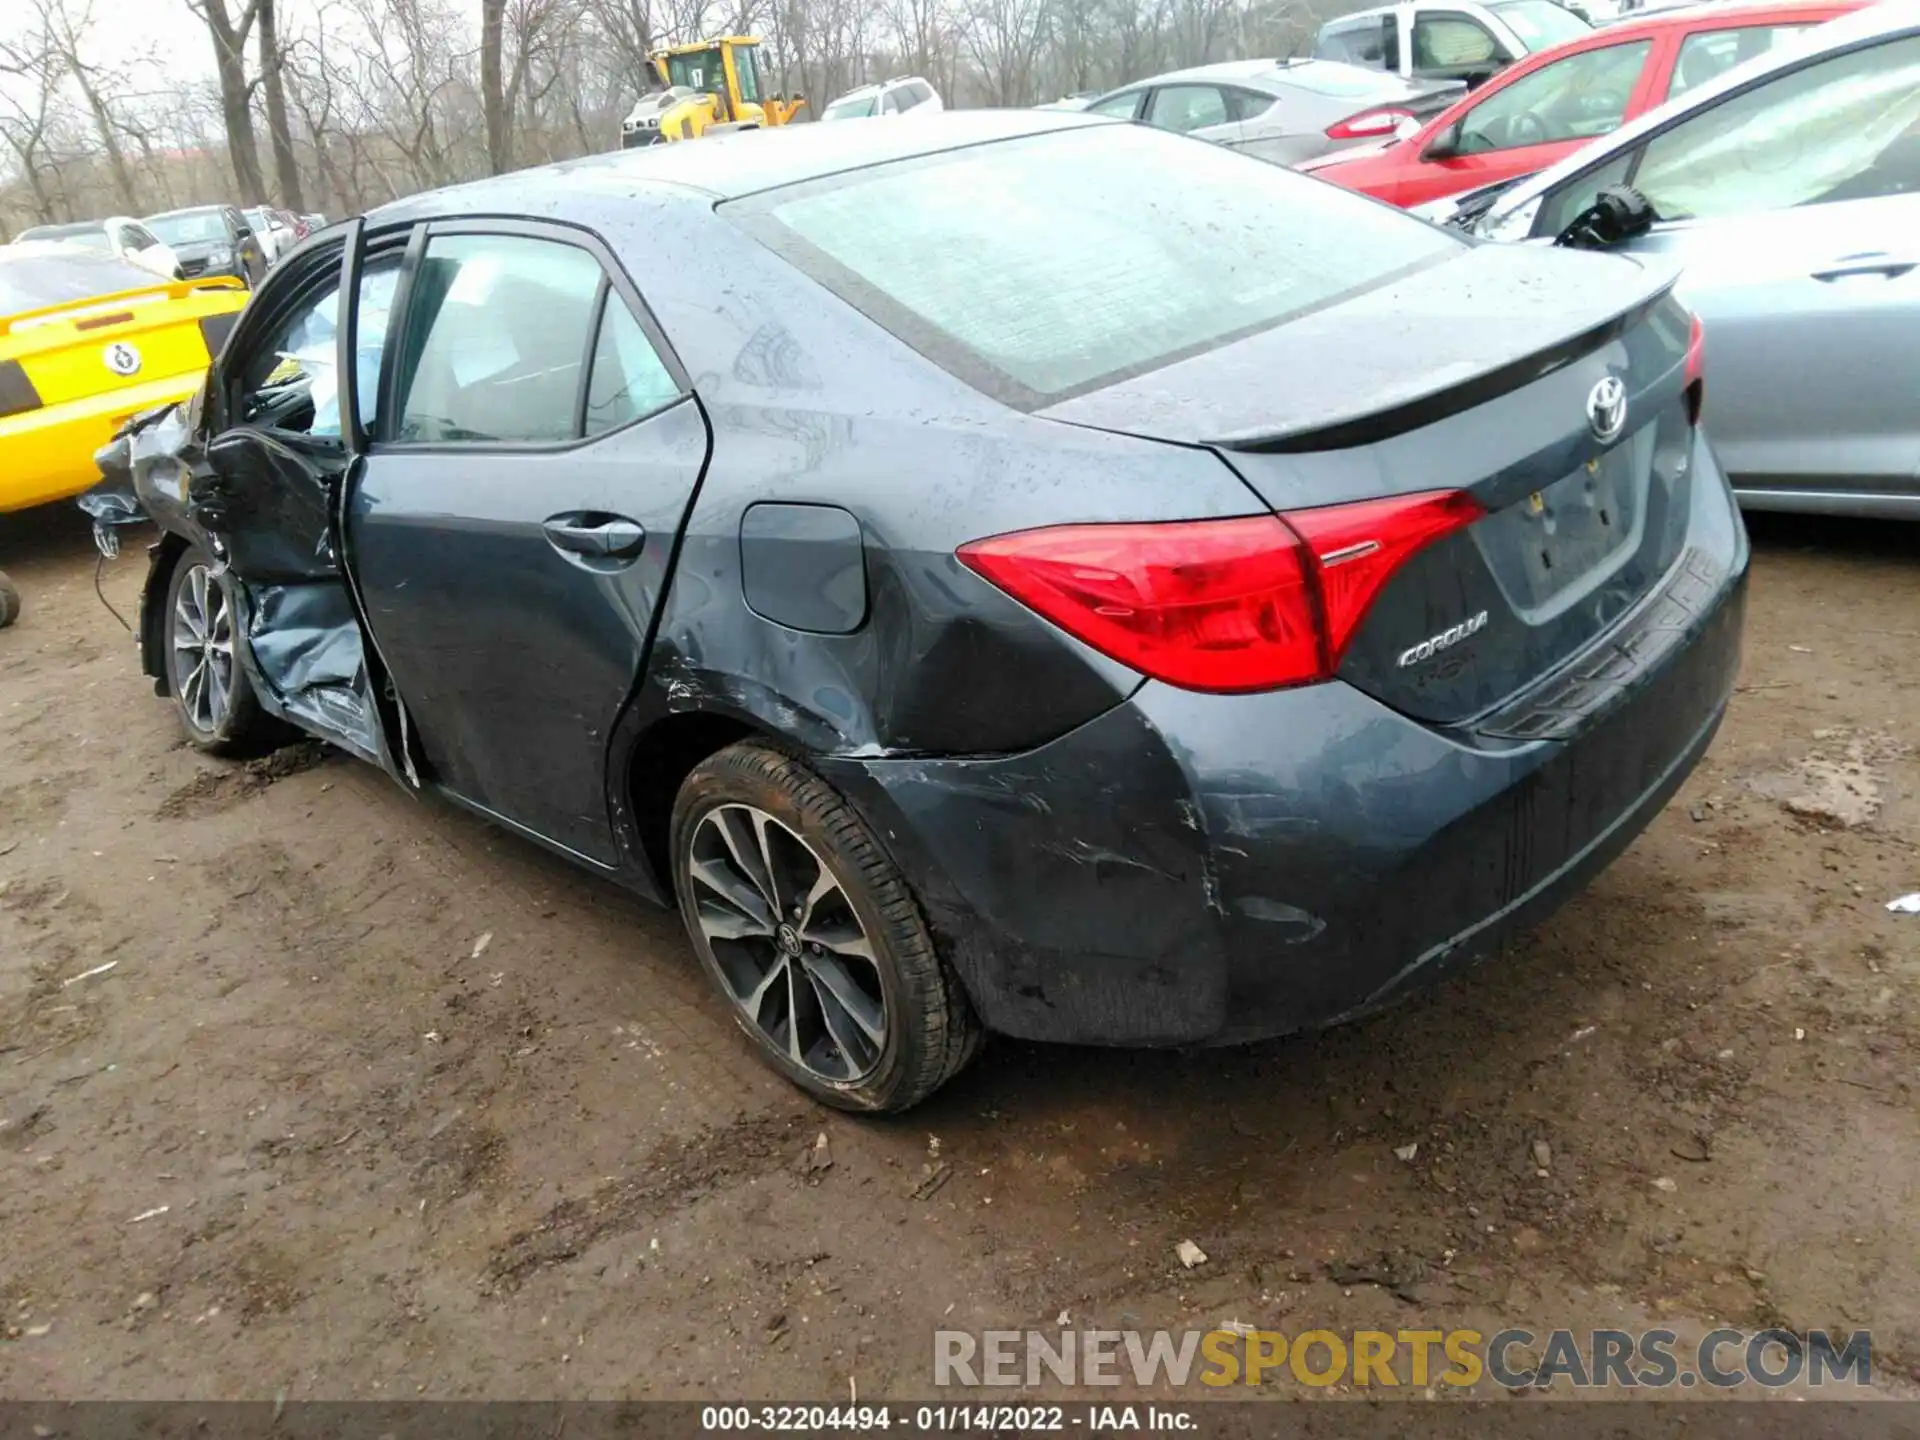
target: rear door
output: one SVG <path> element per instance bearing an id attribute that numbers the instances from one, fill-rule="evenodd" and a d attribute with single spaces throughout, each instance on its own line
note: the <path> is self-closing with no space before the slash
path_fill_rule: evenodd
<path id="1" fill-rule="evenodd" d="M 707 459 L 708 430 L 685 377 L 629 280 L 599 241 L 572 227 L 497 221 L 439 222 L 421 234 L 409 259 L 408 301 L 383 382 L 383 419 L 352 503 L 347 527 L 372 630 L 413 715 L 433 778 L 454 797 L 579 856 L 606 864 L 617 859 L 606 788 L 609 735 L 641 671 L 678 534 Z"/>
<path id="2" fill-rule="evenodd" d="M 212 372 L 193 437 L 180 453 L 188 473 L 187 512 L 239 583 L 239 629 L 246 641 L 233 651 L 266 707 L 402 778 L 413 772 L 405 743 L 406 723 L 377 651 L 368 644 L 341 524 L 343 502 L 360 459 L 361 414 L 375 399 L 368 379 L 377 372 L 401 256 L 396 244 L 361 255 L 361 225 L 355 220 L 339 240 L 312 255 L 248 309 Z M 362 377 L 357 396 L 339 377 L 357 373 Z M 342 292 L 359 298 L 342 313 Z"/>

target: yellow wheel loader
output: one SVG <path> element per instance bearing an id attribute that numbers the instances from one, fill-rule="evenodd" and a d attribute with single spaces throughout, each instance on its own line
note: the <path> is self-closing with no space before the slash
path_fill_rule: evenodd
<path id="1" fill-rule="evenodd" d="M 731 131 L 789 124 L 806 102 L 799 94 L 784 97 L 765 94 L 758 61 L 759 39 L 728 35 L 654 52 L 649 58 L 661 88 L 642 96 L 622 123 L 622 148 L 631 148 Z"/>

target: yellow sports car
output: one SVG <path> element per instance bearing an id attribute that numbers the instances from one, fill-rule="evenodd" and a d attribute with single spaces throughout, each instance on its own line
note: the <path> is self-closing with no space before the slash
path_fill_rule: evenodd
<path id="1" fill-rule="evenodd" d="M 239 280 L 221 277 L 170 282 L 106 254 L 55 242 L 0 245 L 0 513 L 74 496 L 98 481 L 93 455 L 134 414 L 193 395 L 249 295 Z"/>

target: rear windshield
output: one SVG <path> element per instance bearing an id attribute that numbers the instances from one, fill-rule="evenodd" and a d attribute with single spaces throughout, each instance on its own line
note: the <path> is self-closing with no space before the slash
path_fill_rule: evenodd
<path id="1" fill-rule="evenodd" d="M 931 360 L 979 389 L 1020 408 L 1034 408 L 1198 354 L 1456 253 L 1464 241 L 1350 192 L 1208 143 L 1116 122 L 919 157 L 752 196 L 721 208 L 763 242 Z"/>
<path id="2" fill-rule="evenodd" d="M 39 226 L 23 231 L 15 238 L 19 241 L 63 240 L 88 246 L 95 249 L 105 250 L 109 247 L 104 225 L 98 222 L 84 222 L 75 224 Z"/>
<path id="3" fill-rule="evenodd" d="M 828 104 L 821 118 L 828 119 L 863 118 L 874 115 L 878 99 L 877 95 L 870 94 L 865 96 L 844 99 Z"/>
<path id="4" fill-rule="evenodd" d="M 229 234 L 224 216 L 219 211 L 195 211 L 149 216 L 144 223 L 149 230 L 165 243 L 176 245 L 228 241 Z"/>
<path id="5" fill-rule="evenodd" d="M 1397 76 L 1336 61 L 1314 60 L 1281 67 L 1277 76 L 1283 83 L 1297 86 L 1321 95 L 1339 98 L 1358 98 L 1404 94 L 1407 87 Z"/>
<path id="6" fill-rule="evenodd" d="M 129 290 L 151 288 L 163 283 L 151 272 L 91 251 L 73 250 L 60 254 L 34 253 L 23 248 L 0 247 L 0 317 Z"/>
<path id="7" fill-rule="evenodd" d="M 1551 0 L 1501 0 L 1489 6 L 1490 10 L 1513 30 L 1531 51 L 1538 51 L 1590 33 L 1592 28 L 1584 19 Z"/>

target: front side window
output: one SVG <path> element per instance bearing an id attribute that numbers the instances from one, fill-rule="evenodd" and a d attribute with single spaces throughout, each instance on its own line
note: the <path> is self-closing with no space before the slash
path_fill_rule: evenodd
<path id="1" fill-rule="evenodd" d="M 670 56 L 667 62 L 671 86 L 717 93 L 723 88 L 721 52 L 716 48 Z"/>
<path id="2" fill-rule="evenodd" d="M 1920 36 L 1880 43 L 1795 69 L 1713 105 L 1649 140 L 1630 179 L 1663 219 L 1705 219 L 1920 190 Z"/>
<path id="3" fill-rule="evenodd" d="M 238 369 L 236 417 L 240 423 L 334 439 L 340 438 L 338 346 L 339 285 L 337 276 L 329 285 L 281 320 L 253 349 Z M 356 392 L 362 424 L 370 429 L 377 417 L 378 380 L 401 258 L 397 251 L 370 258 L 362 267 L 359 285 L 359 313 L 356 337 Z"/>
<path id="4" fill-rule="evenodd" d="M 1463 118 L 1457 154 L 1474 154 L 1549 143 L 1590 139 L 1619 127 L 1652 45 L 1648 40 L 1578 53 L 1522 76 L 1489 95 Z"/>
<path id="5" fill-rule="evenodd" d="M 733 52 L 734 63 L 740 98 L 745 103 L 760 103 L 761 93 L 757 63 L 757 46 L 737 47 Z"/>
<path id="6" fill-rule="evenodd" d="M 1204 85 L 1169 85 L 1154 90 L 1147 117 L 1148 123 L 1160 128 L 1184 134 L 1195 130 L 1226 123 L 1229 119 L 1224 96 L 1218 87 Z"/>
<path id="7" fill-rule="evenodd" d="M 408 301 L 406 352 L 401 358 L 398 440 L 412 442 L 557 442 L 574 439 L 582 367 L 595 320 L 603 273 L 598 261 L 584 249 L 557 241 L 508 235 L 448 235 L 428 241 Z"/>
<path id="8" fill-rule="evenodd" d="M 1493 64 L 1500 59 L 1500 49 L 1492 34 L 1477 21 L 1463 15 L 1435 13 L 1418 15 L 1413 26 L 1413 65 L 1416 70 L 1454 70 Z"/>
<path id="9" fill-rule="evenodd" d="M 1687 36 L 1680 46 L 1668 92 L 1670 99 L 1691 90 L 1745 61 L 1760 55 L 1809 28 L 1804 25 L 1742 27 L 1702 32 Z"/>
<path id="10" fill-rule="evenodd" d="M 1362 197 L 1220 147 L 1192 144 L 1148 126 L 1096 126 L 970 147 L 849 172 L 723 204 L 720 212 L 925 356 L 990 395 L 1029 409 L 1203 352 L 1458 253 L 1462 240 Z"/>

